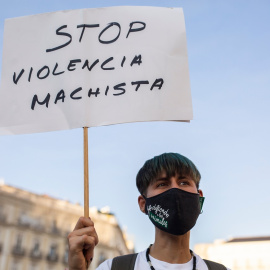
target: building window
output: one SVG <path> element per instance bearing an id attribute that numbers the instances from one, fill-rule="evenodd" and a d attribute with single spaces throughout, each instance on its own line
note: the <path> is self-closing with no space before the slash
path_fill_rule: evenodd
<path id="1" fill-rule="evenodd" d="M 48 260 L 52 262 L 56 262 L 58 259 L 57 251 L 57 247 L 56 244 L 51 244 L 47 258 Z"/>
<path id="2" fill-rule="evenodd" d="M 23 236 L 20 232 L 17 236 L 15 244 L 13 248 L 13 254 L 15 255 L 19 255 L 23 256 L 24 254 L 24 250 L 22 246 Z"/>
<path id="3" fill-rule="evenodd" d="M 3 206 L 0 206 L 0 222 L 5 222 L 6 220 L 6 216 Z"/>
<path id="4" fill-rule="evenodd" d="M 68 263 L 68 259 L 69 249 L 67 244 L 65 250 L 65 251 L 63 259 L 63 263 L 67 265 Z"/>
<path id="5" fill-rule="evenodd" d="M 51 228 L 51 232 L 54 234 L 60 235 L 58 234 L 60 234 L 60 230 L 58 229 L 56 220 L 53 220 Z"/>
<path id="6" fill-rule="evenodd" d="M 40 246 L 40 242 L 36 239 L 33 246 L 31 253 L 31 256 L 34 258 L 40 258 L 41 256 Z"/>
<path id="7" fill-rule="evenodd" d="M 43 231 L 44 229 L 44 224 L 43 224 L 41 219 L 38 217 L 34 218 L 33 218 L 31 223 L 31 227 L 35 230 L 39 231 Z"/>
<path id="8" fill-rule="evenodd" d="M 29 227 L 31 222 L 31 218 L 24 212 L 22 212 L 19 217 L 18 223 L 20 223 L 18 224 L 25 227 Z"/>
<path id="9" fill-rule="evenodd" d="M 22 238 L 23 238 L 22 234 L 18 234 L 17 237 L 15 247 L 19 249 L 21 249 L 22 245 Z"/>
<path id="10" fill-rule="evenodd" d="M 3 234 L 1 230 L 0 231 L 0 256 L 3 248 L 3 246 L 2 242 L 4 241 L 4 237 L 2 237 L 2 233 Z"/>
<path id="11" fill-rule="evenodd" d="M 52 244 L 50 248 L 49 255 L 49 256 L 54 257 L 56 256 L 56 245 Z"/>
<path id="12" fill-rule="evenodd" d="M 36 240 L 34 244 L 33 251 L 35 252 L 39 252 L 39 242 Z"/>

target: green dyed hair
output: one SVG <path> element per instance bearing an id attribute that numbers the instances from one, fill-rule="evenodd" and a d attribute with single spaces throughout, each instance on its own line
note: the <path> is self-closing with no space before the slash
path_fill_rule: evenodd
<path id="1" fill-rule="evenodd" d="M 169 178 L 177 174 L 181 176 L 187 176 L 194 180 L 197 188 L 199 188 L 199 184 L 201 176 L 198 170 L 192 161 L 180 154 L 176 153 L 165 153 L 148 160 L 147 160 L 143 166 L 139 171 L 136 178 L 136 184 L 139 191 L 142 195 L 146 195 L 147 187 L 158 178 L 164 171 Z"/>

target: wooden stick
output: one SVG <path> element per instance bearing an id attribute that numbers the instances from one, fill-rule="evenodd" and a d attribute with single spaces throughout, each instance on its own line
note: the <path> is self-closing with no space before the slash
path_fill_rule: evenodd
<path id="1" fill-rule="evenodd" d="M 89 173 L 88 175 L 89 170 L 88 165 L 89 164 L 88 159 L 88 128 L 86 127 L 82 128 L 84 129 L 84 217 L 89 217 Z M 85 258 L 86 268 L 87 270 L 89 267 L 88 260 L 87 262 Z"/>
<path id="2" fill-rule="evenodd" d="M 88 170 L 89 172 L 88 165 L 88 127 L 84 127 L 83 130 L 84 128 L 84 216 L 88 218 L 89 216 L 89 177 Z"/>

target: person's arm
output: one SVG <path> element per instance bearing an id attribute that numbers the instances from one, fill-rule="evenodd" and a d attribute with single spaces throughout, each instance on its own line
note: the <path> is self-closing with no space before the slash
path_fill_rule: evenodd
<path id="1" fill-rule="evenodd" d="M 98 242 L 98 238 L 97 234 L 95 230 L 93 221 L 89 218 L 84 217 L 80 217 L 73 231 L 68 235 L 69 251 L 69 257 L 68 261 L 69 265 L 69 270 L 86 270 L 90 264 L 93 258 L 94 253 L 94 249 Z"/>

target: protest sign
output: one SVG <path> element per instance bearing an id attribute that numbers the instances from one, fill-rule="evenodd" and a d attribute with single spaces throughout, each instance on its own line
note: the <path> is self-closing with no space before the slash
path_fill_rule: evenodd
<path id="1" fill-rule="evenodd" d="M 192 109 L 189 79 L 184 17 L 182 8 L 136 7 L 112 7 L 108 8 L 87 9 L 55 12 L 11 19 L 5 21 L 0 99 L 0 134 L 15 134 L 41 132 L 66 129 L 97 126 L 139 121 L 164 121 L 168 120 L 181 121 L 188 121 L 192 119 Z"/>

